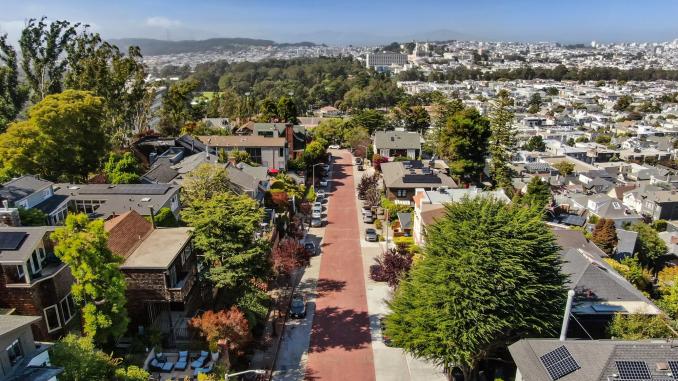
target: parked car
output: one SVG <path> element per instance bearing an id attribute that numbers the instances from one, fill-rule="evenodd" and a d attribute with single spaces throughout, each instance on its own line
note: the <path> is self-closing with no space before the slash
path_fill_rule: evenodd
<path id="1" fill-rule="evenodd" d="M 311 226 L 314 227 L 322 227 L 323 223 L 321 218 L 312 218 L 311 221 Z"/>
<path id="2" fill-rule="evenodd" d="M 376 230 L 372 228 L 369 228 L 365 230 L 365 240 L 371 242 L 377 242 L 378 240 L 378 236 Z"/>
<path id="3" fill-rule="evenodd" d="M 335 144 L 331 145 L 330 144 L 328 148 L 331 149 L 340 149 L 340 146 Z"/>
<path id="4" fill-rule="evenodd" d="M 373 216 L 371 211 L 367 211 L 363 216 L 363 222 L 366 223 L 370 223 L 370 224 L 374 222 L 374 216 Z"/>
<path id="5" fill-rule="evenodd" d="M 323 189 L 319 189 L 316 193 L 317 198 L 321 199 L 321 200 L 326 198 L 327 196 L 327 194 Z"/>
<path id="6" fill-rule="evenodd" d="M 326 179 L 322 179 L 319 184 L 320 184 L 320 186 L 325 188 L 328 187 L 329 182 L 330 181 Z"/>
<path id="7" fill-rule="evenodd" d="M 356 157 L 355 160 L 355 164 L 360 165 L 364 164 L 363 163 L 363 161 L 361 157 Z"/>
<path id="8" fill-rule="evenodd" d="M 292 299 L 290 306 L 289 314 L 290 318 L 302 319 L 306 317 L 306 303 L 303 296 L 299 295 L 295 295 Z"/>
<path id="9" fill-rule="evenodd" d="M 323 166 L 322 164 L 323 171 L 326 173 L 330 171 L 330 165 L 328 164 L 324 164 Z"/>
<path id="10" fill-rule="evenodd" d="M 364 171 L 364 168 L 362 164 L 360 164 L 357 166 L 357 170 L 360 171 Z"/>
<path id="11" fill-rule="evenodd" d="M 312 215 L 311 214 L 312 219 L 320 219 L 322 218 L 322 214 L 321 212 L 317 210 L 313 210 Z"/>
<path id="12" fill-rule="evenodd" d="M 317 249 L 315 243 L 311 242 L 305 242 L 304 245 L 305 250 L 311 255 L 317 255 Z"/>
<path id="13" fill-rule="evenodd" d="M 372 208 L 370 205 L 363 204 L 361 211 L 362 211 L 363 216 L 368 212 L 372 213 L 371 212 Z"/>

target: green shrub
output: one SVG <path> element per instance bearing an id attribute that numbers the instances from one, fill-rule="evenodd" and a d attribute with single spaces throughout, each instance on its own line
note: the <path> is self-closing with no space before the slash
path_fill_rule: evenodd
<path id="1" fill-rule="evenodd" d="M 383 226 L 381 220 L 377 219 L 376 219 L 374 224 L 376 229 L 379 230 L 381 230 Z"/>
<path id="2" fill-rule="evenodd" d="M 180 226 L 175 216 L 172 212 L 170 208 L 165 207 L 160 209 L 155 216 L 155 222 L 156 226 L 161 227 L 175 227 Z"/>
<path id="3" fill-rule="evenodd" d="M 652 227 L 657 231 L 659 232 L 663 232 L 666 231 L 667 227 L 667 221 L 665 220 L 657 220 L 652 223 Z"/>

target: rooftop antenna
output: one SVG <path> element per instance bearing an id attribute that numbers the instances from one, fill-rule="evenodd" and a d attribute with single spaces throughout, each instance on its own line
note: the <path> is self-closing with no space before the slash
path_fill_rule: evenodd
<path id="1" fill-rule="evenodd" d="M 571 309 L 573 298 L 575 294 L 574 290 L 569 290 L 567 296 L 567 300 L 561 330 L 560 337 L 559 341 L 565 341 L 569 322 L 569 318 L 571 313 Z"/>

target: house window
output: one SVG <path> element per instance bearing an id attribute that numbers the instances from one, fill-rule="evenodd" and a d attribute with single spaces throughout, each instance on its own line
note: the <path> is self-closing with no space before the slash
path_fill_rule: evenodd
<path id="1" fill-rule="evenodd" d="M 50 189 L 48 188 L 42 191 L 42 196 L 43 200 L 44 200 L 48 199 L 51 195 L 50 193 Z"/>
<path id="2" fill-rule="evenodd" d="M 177 281 L 176 267 L 174 266 L 172 266 L 169 271 L 169 288 L 175 288 Z"/>
<path id="3" fill-rule="evenodd" d="M 72 318 L 75 314 L 74 302 L 70 293 L 60 301 L 61 312 L 64 324 L 67 324 Z"/>
<path id="4" fill-rule="evenodd" d="M 38 254 L 38 257 L 41 263 L 42 263 L 45 261 L 46 257 L 46 252 L 44 248 L 42 247 L 40 247 L 36 249 L 36 250 Z"/>
<path id="5" fill-rule="evenodd" d="M 33 251 L 29 261 L 32 275 L 38 274 L 42 269 L 42 264 L 39 258 L 38 257 L 37 251 Z"/>
<path id="6" fill-rule="evenodd" d="M 407 196 L 407 190 L 403 189 L 398 189 L 396 192 L 397 197 L 402 198 Z"/>
<path id="7" fill-rule="evenodd" d="M 22 265 L 17 265 L 17 274 L 20 279 L 24 279 L 25 277 L 25 273 L 24 266 Z"/>
<path id="8" fill-rule="evenodd" d="M 188 260 L 191 254 L 191 247 L 190 242 L 189 244 L 185 246 L 181 254 L 181 260 L 182 266 Z"/>
<path id="9" fill-rule="evenodd" d="M 48 332 L 52 332 L 61 328 L 61 325 L 59 317 L 59 313 L 56 305 L 52 305 L 44 309 L 44 313 L 46 324 L 47 324 Z"/>
<path id="10" fill-rule="evenodd" d="M 280 157 L 284 157 L 284 148 L 280 147 L 282 148 L 279 148 L 279 155 Z"/>
<path id="11" fill-rule="evenodd" d="M 5 349 L 8 355 L 10 364 L 12 366 L 16 365 L 22 358 L 23 354 L 20 341 L 16 339 Z"/>

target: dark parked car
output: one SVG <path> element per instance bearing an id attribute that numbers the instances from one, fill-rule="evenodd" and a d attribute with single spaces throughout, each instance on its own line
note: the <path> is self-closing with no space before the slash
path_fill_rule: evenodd
<path id="1" fill-rule="evenodd" d="M 375 242 L 379 241 L 378 240 L 378 236 L 376 230 L 371 228 L 369 228 L 365 230 L 365 237 L 366 241 Z"/>
<path id="2" fill-rule="evenodd" d="M 312 242 L 306 242 L 304 245 L 305 250 L 312 256 L 317 254 L 317 250 L 316 245 Z"/>
<path id="3" fill-rule="evenodd" d="M 311 223 L 311 227 L 321 227 L 323 226 L 323 222 L 321 218 L 312 218 Z"/>
<path id="4" fill-rule="evenodd" d="M 362 164 L 360 164 L 357 166 L 357 170 L 360 171 L 364 171 L 364 168 Z"/>
<path id="5" fill-rule="evenodd" d="M 295 295 L 292 299 L 289 312 L 290 318 L 302 319 L 306 317 L 306 303 L 303 297 L 299 295 Z"/>

